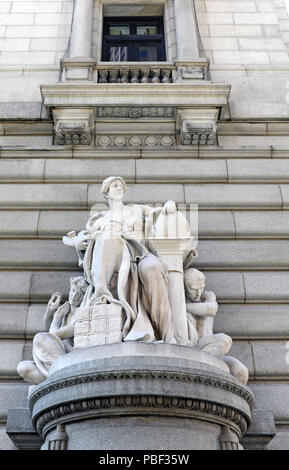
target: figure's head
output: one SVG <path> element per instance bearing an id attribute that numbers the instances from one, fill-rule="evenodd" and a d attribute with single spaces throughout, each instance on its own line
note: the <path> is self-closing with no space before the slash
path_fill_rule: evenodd
<path id="1" fill-rule="evenodd" d="M 201 296 L 204 290 L 205 286 L 205 275 L 201 272 L 196 269 L 192 268 L 190 268 L 185 271 L 184 277 L 185 287 L 187 295 L 188 298 L 193 302 L 198 302 L 201 300 Z"/>
<path id="2" fill-rule="evenodd" d="M 81 303 L 82 301 L 87 288 L 87 284 L 84 278 L 80 276 L 80 277 L 71 278 L 70 281 L 69 302 L 71 306 L 78 307 Z"/>
<path id="3" fill-rule="evenodd" d="M 102 188 L 102 193 L 103 193 L 106 200 L 122 200 L 127 187 L 125 182 L 122 177 L 116 176 L 111 176 L 103 181 Z"/>

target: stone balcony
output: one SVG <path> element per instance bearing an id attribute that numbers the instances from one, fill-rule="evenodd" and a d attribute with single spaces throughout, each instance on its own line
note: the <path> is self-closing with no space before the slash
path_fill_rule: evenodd
<path id="1" fill-rule="evenodd" d="M 213 83 L 208 78 L 208 60 L 201 58 L 191 62 L 99 62 L 90 58 L 72 58 L 61 61 L 61 74 L 59 84 L 41 86 L 43 102 L 53 117 L 55 125 L 55 145 L 83 145 L 110 146 L 114 143 L 140 147 L 151 145 L 165 146 L 180 145 L 217 145 L 217 124 L 222 108 L 228 106 L 231 85 Z M 134 130 L 128 130 L 127 121 L 134 122 Z M 105 124 L 104 120 L 111 123 Z"/>
<path id="2" fill-rule="evenodd" d="M 94 83 L 117 83 L 124 84 L 129 83 L 133 84 L 140 83 L 144 84 L 149 83 L 159 84 L 178 83 L 184 82 L 188 84 L 192 84 L 196 81 L 208 79 L 209 62 L 207 58 L 199 58 L 196 60 L 188 62 L 177 61 L 173 62 L 99 62 L 91 58 L 68 58 L 61 60 L 61 83 L 81 82 Z"/>

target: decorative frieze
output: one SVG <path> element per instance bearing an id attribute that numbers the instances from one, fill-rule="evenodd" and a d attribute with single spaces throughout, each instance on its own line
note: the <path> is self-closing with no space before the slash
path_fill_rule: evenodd
<path id="1" fill-rule="evenodd" d="M 132 119 L 157 118 L 163 119 L 164 118 L 169 118 L 173 119 L 175 115 L 175 108 L 171 107 L 97 107 L 96 110 L 96 119 Z"/>
<path id="2" fill-rule="evenodd" d="M 213 388 L 225 390 L 243 399 L 249 404 L 252 409 L 254 405 L 254 397 L 252 393 L 249 389 L 236 381 L 230 380 L 226 377 L 221 377 L 213 373 L 203 375 L 201 370 L 195 369 L 186 372 L 165 370 L 152 370 L 147 368 L 140 370 L 136 369 L 124 370 L 109 370 L 105 371 L 87 372 L 85 376 L 71 376 L 60 381 L 52 382 L 48 384 L 44 384 L 33 392 L 30 397 L 30 405 L 33 407 L 38 400 L 52 392 L 58 390 L 68 387 L 74 386 L 85 383 L 89 383 L 100 382 L 110 380 L 152 379 L 173 381 L 196 384 L 208 385 Z"/>
<path id="3" fill-rule="evenodd" d="M 35 421 L 36 428 L 39 435 L 45 435 L 47 429 L 50 423 L 56 419 L 69 420 L 70 416 L 74 416 L 78 413 L 85 413 L 91 416 L 101 417 L 114 416 L 120 414 L 127 414 L 136 413 L 139 415 L 155 415 L 162 413 L 166 410 L 170 416 L 183 416 L 192 419 L 196 419 L 196 416 L 210 419 L 210 415 L 225 420 L 230 420 L 239 430 L 240 434 L 244 434 L 248 425 L 246 418 L 239 410 L 220 404 L 204 400 L 200 400 L 175 396 L 141 395 L 125 395 L 121 396 L 110 396 L 103 398 L 102 397 L 74 402 L 64 405 L 57 406 L 39 416 Z"/>
<path id="4" fill-rule="evenodd" d="M 176 140 L 175 135 L 155 135 L 151 134 L 147 135 L 146 134 L 142 135 L 140 134 L 134 135 L 128 134 L 130 135 L 104 135 L 96 136 L 95 143 L 96 146 L 106 147 L 110 146 L 119 147 L 129 146 L 132 147 L 153 146 L 170 147 L 176 144 Z"/>

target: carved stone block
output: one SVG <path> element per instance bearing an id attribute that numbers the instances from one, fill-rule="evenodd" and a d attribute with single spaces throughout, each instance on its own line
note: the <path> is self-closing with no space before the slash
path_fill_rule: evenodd
<path id="1" fill-rule="evenodd" d="M 90 145 L 94 131 L 94 110 L 89 108 L 53 108 L 53 115 L 55 124 L 54 128 L 55 134 L 55 145 Z"/>
<path id="2" fill-rule="evenodd" d="M 124 320 L 121 305 L 113 304 L 101 304 L 89 307 L 84 307 L 77 309 L 77 314 L 75 326 L 74 349 L 80 349 L 100 345 L 116 343 L 122 341 L 122 331 Z"/>
<path id="3" fill-rule="evenodd" d="M 205 71 L 204 68 L 203 68 L 183 67 L 179 69 L 180 73 L 182 79 L 204 79 L 205 75 Z"/>
<path id="4" fill-rule="evenodd" d="M 192 83 L 196 80 L 208 80 L 208 76 L 209 62 L 207 58 L 203 58 L 199 57 L 196 61 L 176 61 L 175 65 L 176 69 L 173 72 L 173 81 L 178 83 L 186 81 L 186 82 L 191 81 Z"/>
<path id="5" fill-rule="evenodd" d="M 180 140 L 182 145 L 216 145 L 216 130 L 215 126 L 211 123 L 193 123 L 184 121 L 182 125 Z"/>
<path id="6" fill-rule="evenodd" d="M 217 145 L 217 128 L 218 110 L 213 108 L 195 108 L 179 109 L 177 113 L 177 132 L 179 133 L 181 145 Z"/>
<path id="7" fill-rule="evenodd" d="M 55 129 L 55 137 L 57 145 L 89 145 L 91 136 L 90 130 L 87 122 L 83 122 L 57 122 Z"/>

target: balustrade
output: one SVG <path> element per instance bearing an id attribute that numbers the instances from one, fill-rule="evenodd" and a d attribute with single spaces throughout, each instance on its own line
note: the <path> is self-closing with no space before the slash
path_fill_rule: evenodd
<path id="1" fill-rule="evenodd" d="M 133 84 L 140 83 L 144 84 L 149 83 L 163 83 L 165 84 L 173 82 L 172 73 L 175 68 L 171 65 L 164 68 L 157 66 L 137 66 L 125 65 L 127 66 L 119 65 L 110 65 L 106 68 L 100 67 L 98 69 L 98 83 L 121 83 L 125 84 L 129 83 Z"/>

